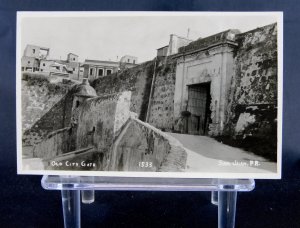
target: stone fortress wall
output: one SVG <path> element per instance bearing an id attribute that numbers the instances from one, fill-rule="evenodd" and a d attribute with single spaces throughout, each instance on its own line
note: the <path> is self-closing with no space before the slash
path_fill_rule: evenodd
<path id="1" fill-rule="evenodd" d="M 255 122 L 258 122 L 263 125 L 255 126 L 264 128 L 263 124 L 273 125 L 272 121 L 276 121 L 277 97 L 277 86 L 278 80 L 277 63 L 277 27 L 275 23 L 252 31 L 237 35 L 236 41 L 238 42 L 238 50 L 235 55 L 234 62 L 234 70 L 235 76 L 232 80 L 230 89 L 230 93 L 228 98 L 229 102 L 227 113 L 228 117 L 227 126 L 229 133 L 237 135 L 250 133 L 250 125 Z M 269 115 L 264 114 L 265 120 L 260 118 L 260 112 L 269 112 Z M 270 123 L 262 123 L 267 120 Z"/>
<path id="2" fill-rule="evenodd" d="M 48 80 L 42 74 L 40 78 L 36 76 L 32 77 L 25 75 L 22 80 L 22 90 L 21 94 L 22 98 L 22 113 L 23 141 L 24 145 L 31 146 L 39 143 L 48 134 L 53 131 L 69 126 L 69 119 L 71 112 L 72 100 L 72 96 L 70 92 L 71 88 L 75 85 L 71 82 L 65 83 L 53 83 Z"/>
<path id="3" fill-rule="evenodd" d="M 95 88 L 96 92 L 99 96 L 107 94 L 112 94 L 125 91 L 132 91 L 130 111 L 137 113 L 139 119 L 145 121 L 147 112 L 148 102 L 153 74 L 154 68 L 154 61 L 148 61 L 137 66 L 123 71 L 119 73 L 115 73 L 107 77 L 102 77 L 95 80 L 91 82 L 91 86 Z"/>

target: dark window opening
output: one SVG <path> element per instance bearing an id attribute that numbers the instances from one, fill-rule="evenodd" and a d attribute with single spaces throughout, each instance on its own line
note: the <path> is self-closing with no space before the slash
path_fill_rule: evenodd
<path id="1" fill-rule="evenodd" d="M 77 107 L 75 108 L 79 107 L 80 103 L 77 99 L 75 107 Z"/>
<path id="2" fill-rule="evenodd" d="M 30 64 L 30 61 L 28 61 L 28 64 Z"/>
<path id="3" fill-rule="evenodd" d="M 93 74 L 93 70 L 95 69 L 91 68 L 89 73 L 92 77 Z"/>
<path id="4" fill-rule="evenodd" d="M 107 70 L 107 75 L 108 75 L 112 74 L 112 70 Z"/>
<path id="5" fill-rule="evenodd" d="M 45 66 L 45 63 L 43 63 L 43 66 Z"/>
<path id="6" fill-rule="evenodd" d="M 135 64 L 135 60 L 133 60 L 133 64 Z"/>
<path id="7" fill-rule="evenodd" d="M 34 55 L 35 52 L 35 49 L 32 49 Z"/>
<path id="8" fill-rule="evenodd" d="M 98 76 L 103 76 L 103 69 L 98 69 Z"/>

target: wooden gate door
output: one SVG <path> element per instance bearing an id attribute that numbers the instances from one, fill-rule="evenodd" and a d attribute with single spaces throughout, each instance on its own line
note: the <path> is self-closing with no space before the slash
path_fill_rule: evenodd
<path id="1" fill-rule="evenodd" d="M 198 134 L 203 135 L 207 134 L 208 130 L 208 124 L 210 116 L 210 83 L 204 83 L 202 84 L 198 84 L 189 86 L 188 89 L 188 110 L 191 114 L 189 118 L 188 125 L 188 133 L 191 134 Z"/>

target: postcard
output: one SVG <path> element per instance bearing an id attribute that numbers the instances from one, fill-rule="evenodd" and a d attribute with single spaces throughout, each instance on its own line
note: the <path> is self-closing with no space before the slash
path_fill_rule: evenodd
<path id="1" fill-rule="evenodd" d="M 195 178 L 256 178 L 277 179 L 281 177 L 281 169 L 283 57 L 283 12 L 17 12 L 16 94 L 17 98 L 17 158 L 19 174 L 101 176 Z"/>

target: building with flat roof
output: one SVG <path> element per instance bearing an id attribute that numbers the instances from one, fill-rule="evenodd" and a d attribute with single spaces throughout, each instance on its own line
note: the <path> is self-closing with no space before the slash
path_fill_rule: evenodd
<path id="1" fill-rule="evenodd" d="M 86 59 L 84 63 L 82 65 L 84 69 L 83 76 L 83 78 L 88 78 L 89 80 L 93 80 L 97 78 L 109 75 L 114 73 L 118 71 L 119 69 L 119 62 L 111 61 L 96 60 L 92 60 Z"/>
<path id="2" fill-rule="evenodd" d="M 159 57 L 163 56 L 167 56 L 168 55 L 168 51 L 169 45 L 165 45 L 167 46 L 164 46 L 160 48 L 157 49 L 157 56 Z"/>
<path id="3" fill-rule="evenodd" d="M 22 71 L 33 72 L 39 71 L 40 64 L 40 60 L 48 59 L 47 58 L 49 54 L 50 50 L 49 48 L 42 47 L 35 45 L 27 45 L 24 51 L 21 61 L 21 69 Z"/>
<path id="4" fill-rule="evenodd" d="M 119 68 L 121 69 L 119 70 L 122 70 L 134 67 L 137 65 L 138 58 L 134 56 L 126 55 L 124 56 L 122 56 L 119 63 L 120 64 Z"/>
<path id="5" fill-rule="evenodd" d="M 34 45 L 27 45 L 24 51 L 21 61 L 21 68 L 22 72 L 35 72 L 35 73 L 39 72 L 46 76 L 51 76 L 55 75 L 81 81 L 83 76 L 83 70 L 78 59 L 78 55 L 73 53 L 69 53 L 66 60 L 48 59 L 49 54 L 51 49 Z"/>
<path id="6" fill-rule="evenodd" d="M 78 55 L 77 55 L 73 53 L 69 53 L 67 56 L 67 62 L 70 62 L 68 63 L 73 62 L 78 62 Z"/>
<path id="7" fill-rule="evenodd" d="M 135 64 L 133 65 L 137 64 L 137 62 L 138 58 L 134 56 L 126 55 L 124 56 L 122 56 L 120 60 L 121 63 Z"/>
<path id="8" fill-rule="evenodd" d="M 177 54 L 180 48 L 186 46 L 193 41 L 187 38 L 179 36 L 175 34 L 171 34 L 170 37 L 169 44 L 160 48 L 157 49 L 157 55 L 158 57 L 163 56 L 167 56 L 175 54 Z"/>
<path id="9" fill-rule="evenodd" d="M 24 52 L 23 56 L 32 57 L 39 59 L 45 59 L 49 56 L 50 50 L 49 48 L 39 46 L 35 45 L 27 45 L 24 51 Z"/>
<path id="10" fill-rule="evenodd" d="M 92 80 L 115 73 L 121 70 L 121 71 L 130 68 L 137 66 L 137 64 L 138 58 L 134 56 L 126 55 L 122 57 L 121 57 L 120 61 L 112 61 L 98 60 L 94 60 L 86 59 L 84 63 L 81 65 L 83 68 L 83 78 L 87 78 L 90 80 Z"/>

